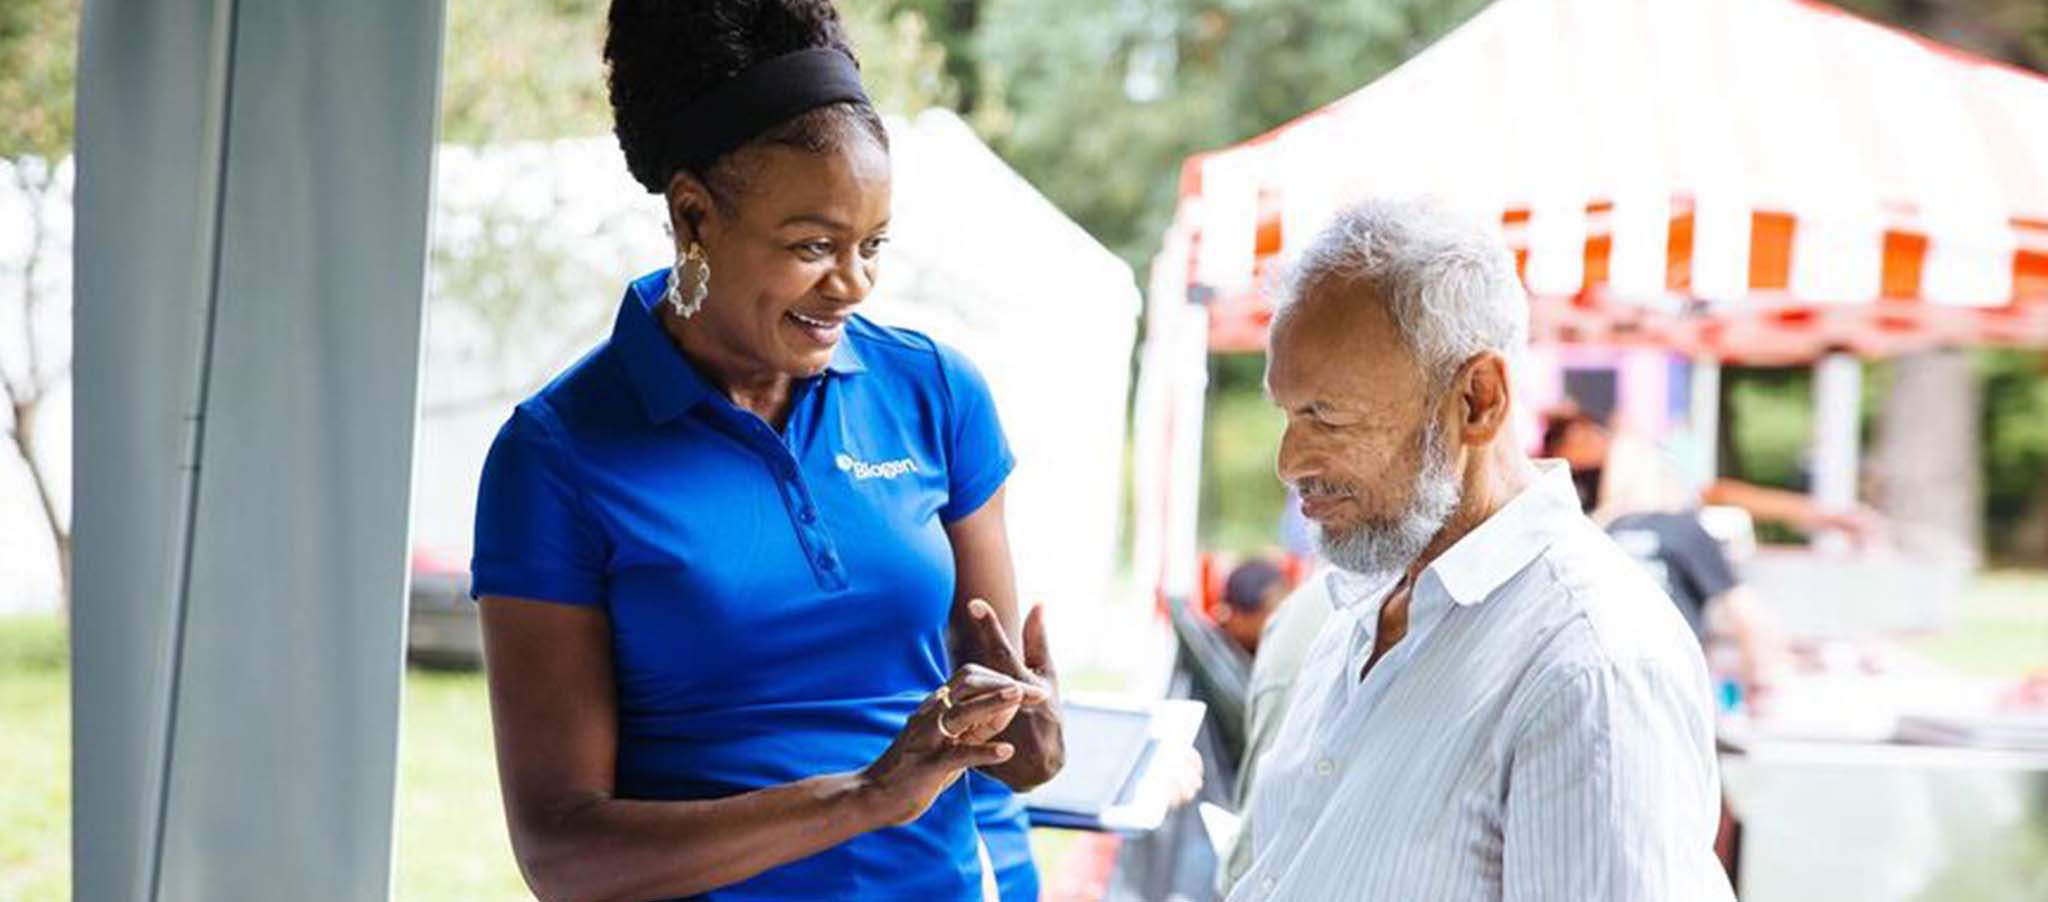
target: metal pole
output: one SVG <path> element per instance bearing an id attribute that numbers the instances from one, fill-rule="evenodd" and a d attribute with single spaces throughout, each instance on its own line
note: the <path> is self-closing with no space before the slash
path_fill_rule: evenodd
<path id="1" fill-rule="evenodd" d="M 1860 466 L 1860 407 L 1862 391 L 1862 364 L 1851 355 L 1837 353 L 1827 356 L 1816 365 L 1814 383 L 1815 415 L 1812 468 L 1812 497 L 1821 508 L 1832 511 L 1853 509 L 1856 505 Z M 1817 547 L 1827 550 L 1838 550 L 1846 546 L 1846 537 L 1831 533 L 1815 537 Z"/>

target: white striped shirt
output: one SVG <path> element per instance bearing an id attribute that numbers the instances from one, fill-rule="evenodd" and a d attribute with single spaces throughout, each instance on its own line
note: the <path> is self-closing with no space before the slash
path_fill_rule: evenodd
<path id="1" fill-rule="evenodd" d="M 1631 559 L 1582 514 L 1564 468 L 1545 462 L 1538 480 L 1426 568 L 1413 586 L 1407 633 L 1360 682 L 1358 675 L 1371 653 L 1380 605 L 1394 588 L 1339 572 L 1331 574 L 1332 615 L 1303 667 L 1285 722 L 1262 767 L 1253 813 L 1253 864 L 1229 900 L 1508 900 L 1710 902 L 1733 899 L 1712 848 L 1720 803 L 1709 686 L 1697 641 L 1672 604 Z"/>

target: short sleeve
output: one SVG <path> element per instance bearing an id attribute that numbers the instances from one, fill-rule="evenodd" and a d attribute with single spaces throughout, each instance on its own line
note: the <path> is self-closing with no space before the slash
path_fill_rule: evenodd
<path id="1" fill-rule="evenodd" d="M 569 473 L 564 448 L 540 416 L 521 406 L 500 430 L 486 458 L 478 492 L 472 565 L 471 597 L 494 595 L 589 606 L 603 604 L 605 547 L 600 532 Z"/>
<path id="2" fill-rule="evenodd" d="M 1680 560 L 1688 578 L 1698 592 L 1702 605 L 1724 594 L 1736 586 L 1738 582 L 1723 550 L 1715 539 L 1700 524 L 1695 516 L 1681 515 L 1676 517 L 1671 544 L 1673 555 Z"/>
<path id="3" fill-rule="evenodd" d="M 979 371 L 964 355 L 940 343 L 936 347 L 948 408 L 947 436 L 948 502 L 939 510 L 942 521 L 949 524 L 977 512 L 1004 483 L 1016 463 L 1004 433 L 988 385 Z"/>

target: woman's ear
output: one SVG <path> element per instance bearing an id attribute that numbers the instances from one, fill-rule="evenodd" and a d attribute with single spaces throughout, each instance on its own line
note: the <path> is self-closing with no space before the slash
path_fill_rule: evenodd
<path id="1" fill-rule="evenodd" d="M 697 175 L 679 169 L 671 178 L 666 193 L 670 226 L 678 247 L 685 247 L 692 242 L 703 242 L 706 223 L 714 208 L 714 200 L 708 187 Z"/>

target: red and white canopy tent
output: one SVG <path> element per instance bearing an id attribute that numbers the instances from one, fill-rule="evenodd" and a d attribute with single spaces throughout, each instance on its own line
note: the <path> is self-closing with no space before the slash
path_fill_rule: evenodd
<path id="1" fill-rule="evenodd" d="M 1192 569 L 1204 353 L 1262 347 L 1274 273 L 1344 201 L 1366 195 L 1432 195 L 1482 221 L 1499 223 L 1531 294 L 1534 342 L 1660 345 L 1701 360 L 1784 365 L 1821 360 L 1818 495 L 1840 501 L 1854 494 L 1856 358 L 1962 344 L 2048 346 L 2048 81 L 1802 0 L 1500 0 L 1412 60 L 1357 92 L 1248 142 L 1190 158 L 1182 173 L 1180 206 L 1153 269 L 1139 419 L 1138 573 L 1160 573 L 1163 592 L 1184 591 Z"/>

